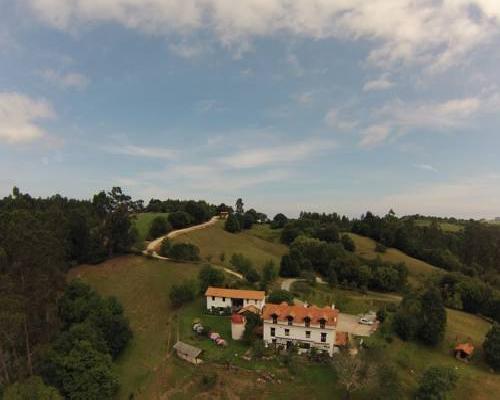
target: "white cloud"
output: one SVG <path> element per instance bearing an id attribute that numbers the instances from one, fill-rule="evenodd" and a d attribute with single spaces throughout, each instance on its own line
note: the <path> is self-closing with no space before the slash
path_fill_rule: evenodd
<path id="1" fill-rule="evenodd" d="M 327 113 L 324 118 L 326 123 L 329 127 L 337 129 L 343 131 L 349 131 L 355 128 L 358 124 L 358 122 L 345 117 L 340 115 L 345 112 L 338 108 L 331 108 Z"/>
<path id="2" fill-rule="evenodd" d="M 304 105 L 308 105 L 312 103 L 314 99 L 314 92 L 312 91 L 307 91 L 293 96 L 293 99 L 298 103 Z"/>
<path id="3" fill-rule="evenodd" d="M 389 128 L 385 125 L 372 125 L 363 131 L 363 136 L 360 142 L 360 147 L 372 147 L 377 145 L 381 143 L 386 140 L 390 133 Z"/>
<path id="4" fill-rule="evenodd" d="M 418 169 L 425 170 L 423 171 L 428 171 L 437 172 L 437 169 L 431 165 L 427 164 L 415 164 L 414 167 Z"/>
<path id="5" fill-rule="evenodd" d="M 76 72 L 62 73 L 56 71 L 52 69 L 47 69 L 40 72 L 40 75 L 48 82 L 56 85 L 62 88 L 70 88 L 83 89 L 87 87 L 90 82 L 90 79 L 84 75 Z"/>
<path id="6" fill-rule="evenodd" d="M 0 92 L 0 141 L 5 141 L 8 143 L 15 143 L 28 142 L 39 139 L 47 134 L 43 128 L 39 126 L 37 122 L 42 119 L 50 119 L 55 117 L 55 113 L 50 103 L 42 99 L 34 99 L 19 93 L 11 92 Z"/>
<path id="7" fill-rule="evenodd" d="M 200 43 L 191 42 L 184 40 L 179 43 L 173 43 L 169 45 L 169 50 L 179 56 L 183 58 L 190 59 L 198 57 L 207 52 L 210 48 L 202 46 Z"/>
<path id="8" fill-rule="evenodd" d="M 169 159 L 175 159 L 178 155 L 178 151 L 169 148 L 155 147 L 148 147 L 129 145 L 113 145 L 104 147 L 103 150 L 113 154 L 129 156 L 138 157 L 152 158 Z"/>
<path id="9" fill-rule="evenodd" d="M 312 139 L 304 141 L 270 147 L 265 147 L 240 151 L 232 156 L 224 157 L 220 160 L 221 164 L 235 168 L 251 168 L 275 164 L 288 163 L 305 159 L 319 153 L 327 151 L 336 147 L 336 143 L 331 140 Z"/>
<path id="10" fill-rule="evenodd" d="M 114 22 L 150 34 L 162 35 L 177 34 L 188 37 L 197 32 L 211 32 L 223 46 L 243 51 L 251 47 L 250 43 L 254 38 L 284 34 L 288 37 L 317 39 L 334 38 L 346 40 L 369 40 L 373 46 L 368 59 L 378 65 L 396 65 L 402 63 L 419 63 L 428 66 L 430 70 L 441 70 L 457 63 L 468 53 L 491 40 L 499 32 L 500 3 L 493 0 L 447 0 L 438 2 L 429 0 L 329 0 L 244 0 L 236 2 L 232 0 L 145 0 L 141 1 L 123 0 L 26 0 L 40 19 L 58 29 L 73 30 L 92 22 Z M 473 6 L 478 12 L 471 12 Z"/>
<path id="11" fill-rule="evenodd" d="M 367 92 L 368 91 L 379 91 L 386 90 L 394 86 L 394 82 L 390 81 L 387 74 L 385 74 L 376 79 L 366 82 L 363 87 L 363 91 Z"/>

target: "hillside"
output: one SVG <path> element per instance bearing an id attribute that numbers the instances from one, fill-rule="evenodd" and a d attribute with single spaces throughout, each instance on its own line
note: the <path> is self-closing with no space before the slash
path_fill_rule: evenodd
<path id="1" fill-rule="evenodd" d="M 199 247 L 202 259 L 211 261 L 219 265 L 230 267 L 230 259 L 233 253 L 241 253 L 252 261 L 257 270 L 260 270 L 267 261 L 272 260 L 278 267 L 282 256 L 287 252 L 287 247 L 273 239 L 273 233 L 267 226 L 255 226 L 251 230 L 241 232 L 237 234 L 229 233 L 224 230 L 223 221 L 218 221 L 216 224 L 205 229 L 195 231 L 180 235 L 174 238 L 172 242 L 184 242 L 191 243 Z M 223 252 L 225 257 L 222 262 L 220 257 Z"/>
<path id="2" fill-rule="evenodd" d="M 356 245 L 356 254 L 361 257 L 367 259 L 373 259 L 379 256 L 382 260 L 395 263 L 404 262 L 408 268 L 409 272 L 409 280 L 412 285 L 422 281 L 426 278 L 433 274 L 442 274 L 443 270 L 425 262 L 411 257 L 399 250 L 393 248 L 389 248 L 383 253 L 375 252 L 376 243 L 375 241 L 367 237 L 352 233 L 349 233 Z"/>
<path id="3" fill-rule="evenodd" d="M 138 230 L 138 236 L 137 243 L 142 246 L 147 237 L 152 221 L 159 216 L 167 218 L 168 213 L 155 212 L 148 212 L 146 213 L 141 213 L 134 215 L 133 220 L 133 226 Z"/>

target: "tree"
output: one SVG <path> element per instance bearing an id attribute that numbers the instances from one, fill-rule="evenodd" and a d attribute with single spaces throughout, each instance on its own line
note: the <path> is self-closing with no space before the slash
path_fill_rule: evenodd
<path id="1" fill-rule="evenodd" d="M 284 290 L 273 290 L 269 295 L 267 301 L 268 303 L 273 304 L 280 304 L 283 302 L 289 303 L 287 304 L 292 305 L 294 304 L 294 297 L 292 293 L 288 291 Z"/>
<path id="2" fill-rule="evenodd" d="M 421 305 L 420 328 L 418 334 L 419 338 L 425 343 L 431 345 L 435 345 L 439 343 L 444 336 L 446 325 L 446 311 L 439 291 L 436 288 L 432 287 L 421 296 Z"/>
<path id="3" fill-rule="evenodd" d="M 416 394 L 416 400 L 446 400 L 448 392 L 455 388 L 458 377 L 457 373 L 452 369 L 448 367 L 438 367 L 434 366 L 427 369 L 424 373 L 420 381 L 420 384 Z"/>
<path id="4" fill-rule="evenodd" d="M 486 361 L 490 367 L 497 371 L 500 371 L 500 324 L 495 323 L 487 334 L 483 345 L 484 353 Z"/>
<path id="5" fill-rule="evenodd" d="M 111 356 L 100 353 L 94 349 L 90 343 L 86 341 L 78 341 L 72 349 L 67 353 L 60 353 L 54 350 L 50 351 L 44 360 L 41 368 L 44 379 L 52 385 L 58 388 L 65 398 L 79 400 L 111 400 L 117 391 L 118 387 L 118 380 L 112 368 Z"/>
<path id="6" fill-rule="evenodd" d="M 184 209 L 191 217 L 194 224 L 200 224 L 208 219 L 210 214 L 208 204 L 202 201 L 198 202 L 190 200 L 186 203 Z"/>
<path id="7" fill-rule="evenodd" d="M 279 213 L 275 215 L 272 222 L 271 223 L 271 228 L 273 229 L 277 229 L 284 228 L 288 221 L 288 219 L 284 214 L 280 213 Z"/>
<path id="8" fill-rule="evenodd" d="M 241 231 L 241 228 L 238 219 L 235 215 L 231 214 L 227 217 L 225 224 L 225 230 L 231 233 L 236 233 Z"/>
<path id="9" fill-rule="evenodd" d="M 200 287 L 201 292 L 204 293 L 209 286 L 220 286 L 224 284 L 225 278 L 224 273 L 220 270 L 215 268 L 208 264 L 205 264 L 199 272 L 198 276 Z"/>
<path id="10" fill-rule="evenodd" d="M 352 252 L 353 252 L 357 249 L 356 248 L 355 244 L 352 238 L 347 234 L 343 234 L 341 238 L 341 242 L 345 250 Z"/>
<path id="11" fill-rule="evenodd" d="M 64 400 L 55 387 L 47 386 L 39 376 L 33 376 L 22 382 L 17 382 L 7 388 L 3 396 L 3 400 Z"/>
<path id="12" fill-rule="evenodd" d="M 401 380 L 398 373 L 398 369 L 393 366 L 394 365 L 388 364 L 390 365 L 382 365 L 377 368 L 377 387 L 375 399 L 380 400 L 400 400 L 404 398 L 403 390 Z"/>
<path id="13" fill-rule="evenodd" d="M 196 245 L 188 243 L 174 243 L 171 247 L 167 254 L 167 257 L 171 258 L 178 261 L 197 261 L 200 259 L 199 254 L 199 249 Z"/>
<path id="14" fill-rule="evenodd" d="M 244 204 L 241 198 L 238 198 L 236 202 L 236 214 L 242 215 L 244 213 L 244 209 L 243 208 Z"/>
<path id="15" fill-rule="evenodd" d="M 149 238 L 154 239 L 166 234 L 172 230 L 172 227 L 168 221 L 166 217 L 164 217 L 159 216 L 154 218 L 151 224 L 149 231 Z"/>
<path id="16" fill-rule="evenodd" d="M 332 243 L 337 243 L 339 240 L 339 234 L 338 229 L 336 225 L 334 223 L 324 226 L 321 227 L 317 229 L 314 236 L 320 240 L 325 242 Z"/>
<path id="17" fill-rule="evenodd" d="M 186 281 L 178 285 L 174 284 L 171 288 L 169 293 L 169 297 L 171 305 L 176 308 L 195 299 L 195 290 L 193 282 L 189 281 Z"/>
<path id="18" fill-rule="evenodd" d="M 350 400 L 352 393 L 353 393 L 361 389 L 369 384 L 373 377 L 374 371 L 371 365 L 364 360 L 361 356 L 351 356 L 347 350 L 344 350 L 335 356 L 334 367 L 337 375 L 338 381 L 345 391 L 345 398 Z"/>
<path id="19" fill-rule="evenodd" d="M 262 270 L 262 282 L 264 286 L 266 286 L 277 278 L 277 274 L 274 262 L 270 259 L 264 266 Z"/>
<path id="20" fill-rule="evenodd" d="M 287 254 L 283 256 L 281 260 L 280 265 L 279 275 L 283 277 L 298 277 L 300 274 L 300 266 L 297 261 L 291 258 L 289 254 Z"/>
<path id="21" fill-rule="evenodd" d="M 177 211 L 170 213 L 168 216 L 168 220 L 173 228 L 176 229 L 182 229 L 187 227 L 191 225 L 192 221 L 192 219 L 191 215 L 186 212 L 182 211 Z"/>

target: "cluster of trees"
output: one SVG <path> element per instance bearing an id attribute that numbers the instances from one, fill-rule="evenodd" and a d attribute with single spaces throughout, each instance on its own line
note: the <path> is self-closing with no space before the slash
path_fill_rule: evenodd
<path id="1" fill-rule="evenodd" d="M 254 224 L 258 222 L 260 223 L 268 221 L 266 214 L 260 213 L 253 209 L 251 209 L 245 212 L 243 206 L 245 205 L 240 197 L 236 202 L 235 212 L 232 212 L 232 209 L 229 209 L 229 214 L 227 219 L 225 223 L 225 230 L 231 233 L 237 233 L 243 230 L 251 229 Z"/>
<path id="2" fill-rule="evenodd" d="M 59 328 L 57 300 L 65 285 L 64 275 L 72 264 L 87 262 L 96 263 L 116 254 L 127 252 L 135 241 L 135 234 L 128 216 L 139 207 L 116 186 L 108 193 L 100 192 L 90 201 L 68 199 L 57 195 L 45 199 L 32 197 L 14 188 L 12 195 L 0 200 L 0 385 L 7 385 L 34 373 L 34 356 L 39 348 L 48 343 Z"/>
<path id="3" fill-rule="evenodd" d="M 196 245 L 188 243 L 176 243 L 172 244 L 168 238 L 164 238 L 162 242 L 159 252 L 160 256 L 170 258 L 174 260 L 181 261 L 200 261 L 199 249 Z"/>
<path id="4" fill-rule="evenodd" d="M 82 399 L 112 399 L 118 388 L 118 381 L 112 367 L 112 360 L 120 354 L 132 336 L 128 321 L 123 314 L 123 309 L 115 298 L 103 298 L 81 281 L 75 280 L 68 285 L 59 301 L 58 316 L 62 328 L 50 342 L 49 346 L 32 353 L 34 357 L 32 368 L 29 372 L 30 378 L 14 383 L 6 388 L 4 399 L 49 399 L 58 400 L 63 398 Z"/>
<path id="5" fill-rule="evenodd" d="M 201 223 L 213 216 L 217 211 L 217 207 L 204 201 L 184 200 L 178 200 L 168 199 L 163 201 L 158 199 L 151 199 L 145 209 L 146 212 L 158 212 L 167 213 L 184 212 L 188 213 L 193 220 L 193 223 Z"/>
<path id="6" fill-rule="evenodd" d="M 236 271 L 243 275 L 248 282 L 253 283 L 258 282 L 261 278 L 259 274 L 253 265 L 252 261 L 248 258 L 246 258 L 243 254 L 239 253 L 234 253 L 230 260 L 231 265 L 235 268 Z"/>
<path id="7" fill-rule="evenodd" d="M 365 289 L 369 288 L 384 291 L 393 291 L 398 290 L 405 286 L 407 282 L 408 271 L 404 264 L 393 264 L 377 259 L 363 262 L 351 252 L 346 250 L 342 243 L 333 243 L 306 236 L 298 236 L 290 246 L 290 252 L 282 257 L 280 268 L 280 275 L 287 277 L 296 277 L 311 271 L 318 273 L 325 277 L 332 286 L 340 282 L 343 286 Z"/>
<path id="8" fill-rule="evenodd" d="M 478 221 L 461 221 L 460 225 L 464 228 L 453 231 L 446 231 L 441 228 L 437 219 L 433 218 L 428 226 L 423 226 L 417 222 L 422 217 L 416 216 L 398 218 L 392 210 L 386 216 L 380 217 L 368 212 L 358 220 L 352 221 L 352 231 L 370 237 L 388 247 L 395 247 L 414 257 L 424 260 L 432 264 L 450 271 L 458 271 L 470 276 L 478 276 L 496 286 L 500 287 L 500 226 L 484 224 Z"/>
<path id="9" fill-rule="evenodd" d="M 433 286 L 422 293 L 409 292 L 403 299 L 393 319 L 393 330 L 404 340 L 418 340 L 428 345 L 437 345 L 443 339 L 447 320 L 445 307 L 439 290 Z"/>
<path id="10" fill-rule="evenodd" d="M 473 278 L 459 273 L 447 273 L 440 278 L 437 283 L 443 297 L 445 305 L 448 307 L 476 314 L 477 313 L 487 316 L 500 323 L 500 292 L 496 290 L 486 283 L 477 278 Z"/>
<path id="11" fill-rule="evenodd" d="M 483 348 L 486 362 L 496 371 L 500 371 L 500 325 L 497 323 L 495 323 L 487 334 L 483 346 Z"/>

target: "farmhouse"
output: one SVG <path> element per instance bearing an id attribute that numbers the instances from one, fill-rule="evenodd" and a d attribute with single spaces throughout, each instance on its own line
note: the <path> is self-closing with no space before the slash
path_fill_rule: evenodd
<path id="1" fill-rule="evenodd" d="M 265 292 L 263 291 L 230 289 L 210 287 L 205 292 L 207 305 L 207 309 L 212 311 L 219 310 L 224 310 L 229 308 L 234 311 L 251 305 L 256 306 L 260 311 L 265 304 Z"/>
<path id="2" fill-rule="evenodd" d="M 270 304 L 265 306 L 263 310 L 263 337 L 266 347 L 270 345 L 282 346 L 288 348 L 293 345 L 298 345 L 300 352 L 304 352 L 314 348 L 327 353 L 332 356 L 334 352 L 334 347 L 336 343 L 336 328 L 339 311 L 332 307 L 327 307 L 321 308 L 314 306 L 291 306 L 284 302 L 279 305 Z"/>

